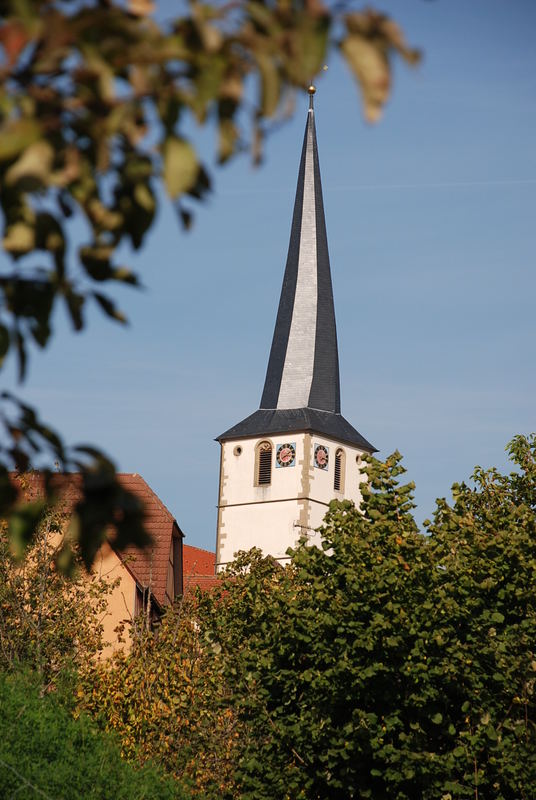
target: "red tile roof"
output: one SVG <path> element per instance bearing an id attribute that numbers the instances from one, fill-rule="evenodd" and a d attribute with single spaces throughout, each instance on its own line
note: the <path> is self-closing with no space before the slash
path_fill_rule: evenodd
<path id="1" fill-rule="evenodd" d="M 216 556 L 214 552 L 205 550 L 200 548 L 185 544 L 183 547 L 183 571 L 184 593 L 191 591 L 194 587 L 198 586 L 203 589 L 208 589 L 218 584 L 219 579 L 215 573 Z"/>
<path id="2" fill-rule="evenodd" d="M 174 517 L 142 477 L 138 474 L 118 473 L 117 477 L 124 488 L 139 497 L 143 503 L 145 511 L 145 525 L 154 542 L 150 549 L 141 550 L 133 546 L 127 547 L 119 556 L 140 586 L 144 589 L 150 587 L 156 601 L 162 607 L 171 601 L 166 591 L 168 566 L 173 534 L 182 539 L 183 535 Z M 54 482 L 68 508 L 72 508 L 80 497 L 81 483 L 80 473 L 54 475 Z M 12 478 L 29 500 L 41 495 L 43 491 L 43 476 L 37 472 L 21 475 L 13 474 Z"/>
<path id="3" fill-rule="evenodd" d="M 141 550 L 133 546 L 127 547 L 123 552 L 122 557 L 126 560 L 126 564 L 138 582 L 144 587 L 150 587 L 153 594 L 161 607 L 173 600 L 166 594 L 168 566 L 173 533 L 182 539 L 183 535 L 174 517 L 156 494 L 139 474 L 119 473 L 117 477 L 124 488 L 136 495 L 142 500 L 145 511 L 145 525 L 153 540 L 153 548 Z"/>

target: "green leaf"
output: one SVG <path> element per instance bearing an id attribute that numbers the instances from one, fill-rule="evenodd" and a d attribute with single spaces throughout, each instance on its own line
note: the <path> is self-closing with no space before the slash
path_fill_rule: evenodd
<path id="1" fill-rule="evenodd" d="M 84 246 L 79 249 L 79 257 L 86 271 L 94 281 L 104 281 L 109 280 L 112 276 L 112 269 L 110 263 L 110 258 L 113 252 L 112 247 Z"/>
<path id="2" fill-rule="evenodd" d="M 192 212 L 186 209 L 179 205 L 178 210 L 182 225 L 185 230 L 190 230 L 192 226 L 193 222 L 193 216 Z"/>
<path id="3" fill-rule="evenodd" d="M 239 136 L 238 130 L 232 119 L 220 119 L 219 126 L 219 146 L 218 157 L 219 163 L 224 163 L 233 155 Z"/>
<path id="4" fill-rule="evenodd" d="M 119 310 L 111 299 L 99 292 L 93 292 L 93 296 L 106 315 L 119 322 L 125 324 L 127 319 L 123 312 Z"/>
<path id="5" fill-rule="evenodd" d="M 9 332 L 6 326 L 0 324 L 0 368 L 2 364 L 7 353 L 9 349 L 10 341 L 10 337 Z"/>
<path id="6" fill-rule="evenodd" d="M 436 724 L 437 725 L 441 724 L 443 720 L 443 715 L 439 712 L 437 712 L 431 719 L 432 723 Z"/>
<path id="7" fill-rule="evenodd" d="M 191 189 L 197 182 L 200 167 L 195 150 L 190 143 L 183 139 L 173 136 L 166 139 L 164 146 L 164 179 L 167 190 L 171 198 L 175 198 Z"/>
<path id="8" fill-rule="evenodd" d="M 16 558 L 21 558 L 24 554 L 34 534 L 43 514 L 45 508 L 45 504 L 43 500 L 33 502 L 23 505 L 14 510 L 10 516 L 9 521 L 8 528 L 10 544 L 13 554 Z"/>
<path id="9" fill-rule="evenodd" d="M 65 241 L 63 231 L 61 226 L 52 214 L 46 212 L 42 212 L 36 215 L 35 230 L 35 244 L 36 248 L 62 254 L 65 249 Z"/>
<path id="10" fill-rule="evenodd" d="M 41 348 L 45 347 L 50 337 L 51 331 L 50 326 L 46 320 L 40 321 L 42 322 L 32 324 L 30 327 L 30 331 L 35 341 Z"/>
<path id="11" fill-rule="evenodd" d="M 328 42 L 329 24 L 329 18 L 326 14 L 313 19 L 309 16 L 304 16 L 299 22 L 299 28 L 295 33 L 296 43 L 299 54 L 298 58 L 293 57 L 292 71 L 300 84 L 308 83 L 321 68 L 326 58 L 326 51 Z"/>
<path id="12" fill-rule="evenodd" d="M 256 55 L 261 77 L 261 108 L 263 116 L 269 117 L 273 115 L 277 109 L 279 102 L 281 81 L 275 60 L 266 53 L 260 52 Z"/>
<path id="13" fill-rule="evenodd" d="M 17 330 L 15 336 L 15 340 L 18 363 L 18 378 L 19 382 L 23 381 L 26 375 L 27 361 L 27 355 L 25 341 L 19 330 Z"/>
<path id="14" fill-rule="evenodd" d="M 136 183 L 134 190 L 134 198 L 139 206 L 143 208 L 146 211 L 152 214 L 156 207 L 156 203 L 155 198 L 147 183 Z"/>
<path id="15" fill-rule="evenodd" d="M 84 296 L 72 290 L 72 289 L 69 285 L 64 291 L 64 295 L 71 321 L 75 330 L 80 331 L 83 327 L 83 319 L 82 312 L 85 300 Z"/>

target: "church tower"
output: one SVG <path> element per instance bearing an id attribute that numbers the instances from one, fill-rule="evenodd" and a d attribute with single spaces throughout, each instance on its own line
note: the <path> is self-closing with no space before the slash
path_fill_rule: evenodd
<path id="1" fill-rule="evenodd" d="M 315 89 L 311 85 L 309 107 L 300 164 L 287 261 L 260 409 L 218 437 L 221 449 L 216 558 L 218 568 L 232 560 L 235 552 L 256 546 L 282 562 L 287 558 L 285 554 L 305 534 L 312 543 L 320 542 L 316 529 L 321 525 L 331 499 L 348 499 L 360 504 L 361 457 L 376 450 L 341 414 L 338 351 L 333 297 L 316 138 L 313 99 Z"/>

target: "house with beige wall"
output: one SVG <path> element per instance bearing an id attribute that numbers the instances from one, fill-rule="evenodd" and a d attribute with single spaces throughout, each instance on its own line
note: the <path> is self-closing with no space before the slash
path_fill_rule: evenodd
<path id="1" fill-rule="evenodd" d="M 142 550 L 132 545 L 119 552 L 113 546 L 113 539 L 103 545 L 97 553 L 91 572 L 107 580 L 112 586 L 107 597 L 107 607 L 102 619 L 104 641 L 108 643 L 103 652 L 104 657 L 109 655 L 119 647 L 129 647 L 131 623 L 143 610 L 152 622 L 158 619 L 166 607 L 183 593 L 183 534 L 175 518 L 156 494 L 139 474 L 119 473 L 117 477 L 122 487 L 131 492 L 141 501 L 144 509 L 144 524 L 152 540 L 152 545 Z M 74 473 L 53 475 L 54 487 L 59 499 L 58 504 L 64 509 L 67 526 L 70 512 L 81 496 L 81 475 Z M 22 498 L 31 501 L 44 495 L 43 476 L 38 471 L 22 475 L 12 474 L 12 481 L 18 488 Z M 119 629 L 123 630 L 122 637 L 117 636 Z"/>

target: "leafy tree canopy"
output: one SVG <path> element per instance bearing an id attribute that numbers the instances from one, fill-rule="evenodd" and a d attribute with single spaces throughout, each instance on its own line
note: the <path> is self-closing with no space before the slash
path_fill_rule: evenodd
<path id="1" fill-rule="evenodd" d="M 203 200 L 213 181 L 187 133 L 192 118 L 199 124 L 217 126 L 217 158 L 221 163 L 249 148 L 256 163 L 261 160 L 263 136 L 288 113 L 290 93 L 305 88 L 335 51 L 340 52 L 360 84 L 366 118 L 376 120 L 390 92 L 392 58 L 397 53 L 410 64 L 418 61 L 418 52 L 407 47 L 395 22 L 373 10 L 356 11 L 349 1 L 331 7 L 319 0 L 270 0 L 217 4 L 194 0 L 170 22 L 158 22 L 151 0 L 64 2 L 57 0 L 1 0 L 0 7 L 0 210 L 3 221 L 3 250 L 8 258 L 0 264 L 0 364 L 12 350 L 18 359 L 20 379 L 26 374 L 29 341 L 44 349 L 50 340 L 54 310 L 63 303 L 76 332 L 84 328 L 87 304 L 95 303 L 105 315 L 121 323 L 126 321 L 108 288 L 118 283 L 139 286 L 140 278 L 116 256 L 121 244 L 142 247 L 157 212 L 157 184 L 162 181 L 186 229 L 192 224 L 192 203 Z M 111 462 L 91 447 L 67 447 L 35 412 L 9 395 L 0 397 L 0 514 L 12 513 L 17 500 L 9 483 L 8 469 L 26 470 L 39 452 L 63 470 L 81 470 L 85 477 L 85 500 L 76 511 L 83 557 L 89 562 L 108 525 L 128 524 L 116 545 L 147 543 L 136 499 L 118 487 Z M 40 512 L 28 509 L 17 520 L 25 541 L 31 540 Z"/>
<path id="2" fill-rule="evenodd" d="M 323 550 L 302 544 L 294 553 L 289 570 L 250 556 L 226 581 L 219 596 L 207 596 L 206 624 L 227 654 L 228 677 L 236 687 L 235 703 L 242 719 L 255 721 L 236 772 L 244 797 L 363 798 L 530 798 L 536 795 L 536 706 L 534 692 L 536 677 L 536 599 L 534 593 L 536 559 L 536 436 L 515 438 L 508 448 L 516 469 L 510 476 L 477 468 L 473 476 L 474 486 L 455 484 L 452 505 L 441 499 L 426 537 L 418 533 L 412 513 L 412 484 L 399 484 L 403 469 L 397 452 L 383 464 L 371 458 L 368 465 L 370 487 L 365 489 L 363 514 L 347 503 L 333 503 L 325 521 Z"/>

